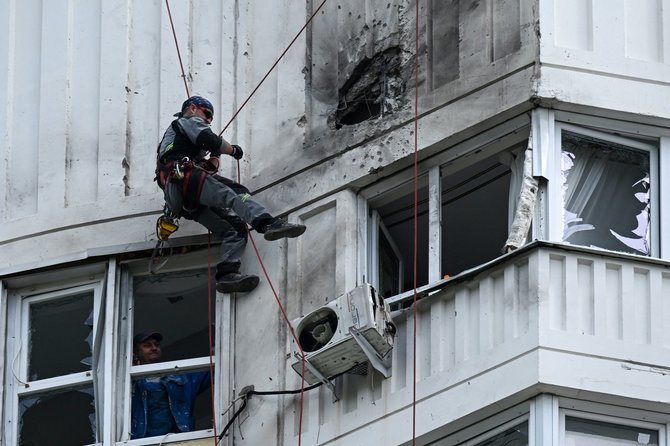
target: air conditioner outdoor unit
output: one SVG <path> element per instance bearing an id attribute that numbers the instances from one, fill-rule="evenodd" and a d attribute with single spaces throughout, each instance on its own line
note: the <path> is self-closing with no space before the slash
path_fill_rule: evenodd
<path id="1" fill-rule="evenodd" d="M 391 320 L 389 307 L 370 284 L 364 284 L 348 292 L 305 316 L 294 320 L 292 324 L 305 356 L 305 367 L 304 380 L 310 384 L 321 382 L 351 369 L 358 364 L 369 362 L 386 377 L 390 376 L 390 364 L 395 326 Z M 302 356 L 295 339 L 291 339 L 291 349 L 296 360 L 291 366 L 298 374 L 302 374 Z"/>

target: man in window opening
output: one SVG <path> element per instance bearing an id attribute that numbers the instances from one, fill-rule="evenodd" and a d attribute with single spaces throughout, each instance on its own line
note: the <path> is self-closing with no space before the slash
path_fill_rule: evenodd
<path id="1" fill-rule="evenodd" d="M 198 395 L 210 388 L 211 384 L 211 375 L 209 371 L 204 371 L 175 375 L 170 375 L 157 378 L 145 378 L 136 380 L 133 384 L 132 391 L 131 439 L 150 437 L 171 433 L 188 432 L 194 430 L 195 424 L 193 413 L 195 401 Z M 137 334 L 133 340 L 133 365 L 150 364 L 160 362 L 162 354 L 160 343 L 163 338 L 162 334 L 157 332 Z"/>
<path id="2" fill-rule="evenodd" d="M 251 291 L 258 285 L 259 279 L 256 275 L 239 274 L 240 260 L 247 242 L 247 223 L 258 232 L 263 233 L 266 240 L 297 237 L 305 231 L 305 225 L 292 224 L 271 215 L 266 208 L 253 200 L 247 188 L 227 178 L 217 175 L 221 154 L 229 155 L 239 161 L 243 155 L 242 147 L 232 145 L 211 130 L 210 125 L 213 119 L 214 109 L 210 101 L 200 96 L 192 96 L 183 103 L 181 110 L 165 132 L 158 146 L 156 179 L 164 194 L 167 206 L 173 215 L 197 221 L 222 239 L 216 274 L 217 290 L 226 293 Z"/>

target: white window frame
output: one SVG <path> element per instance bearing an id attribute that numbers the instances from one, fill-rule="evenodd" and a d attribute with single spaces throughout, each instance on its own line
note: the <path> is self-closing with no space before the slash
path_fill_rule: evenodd
<path id="1" fill-rule="evenodd" d="M 442 228 L 441 183 L 445 169 L 460 169 L 486 158 L 509 149 L 528 139 L 531 118 L 525 113 L 457 144 L 419 163 L 419 175 L 426 177 L 424 181 L 427 185 L 429 209 L 428 222 L 428 286 L 443 279 L 441 260 L 442 242 Z M 413 168 L 407 168 L 395 175 L 365 188 L 359 194 L 366 203 L 365 208 L 370 210 L 367 221 L 361 221 L 360 225 L 367 225 L 360 230 L 368 235 L 368 244 L 361 248 L 366 251 L 359 256 L 368 260 L 366 273 L 362 276 L 368 277 L 374 287 L 379 285 L 373 281 L 379 277 L 374 265 L 377 260 L 378 248 L 375 238 L 379 219 L 373 217 L 373 210 L 379 206 L 380 199 L 386 202 L 400 195 L 400 190 L 413 182 Z M 405 300 L 411 291 L 405 291 L 396 296 L 389 297 L 391 303 Z M 408 263 L 412 259 L 405 259 Z"/>
<path id="2" fill-rule="evenodd" d="M 659 170 L 659 147 L 652 144 L 647 144 L 636 140 L 615 135 L 605 132 L 556 120 L 555 124 L 553 156 L 551 160 L 551 166 L 549 170 L 548 195 L 548 239 L 555 242 L 562 243 L 564 227 L 563 216 L 563 197 L 561 191 L 561 183 L 562 173 L 561 169 L 562 139 L 563 130 L 574 134 L 586 136 L 621 145 L 649 153 L 650 165 L 650 232 L 650 257 L 660 257 L 660 202 L 659 196 L 661 188 Z M 612 131 L 616 131 L 616 126 L 612 125 Z"/>
<path id="3" fill-rule="evenodd" d="M 570 409 L 561 408 L 559 412 L 559 431 L 560 433 L 559 444 L 565 444 L 566 436 L 566 417 L 578 418 L 579 419 L 604 422 L 628 427 L 639 428 L 658 431 L 658 446 L 667 446 L 666 435 L 667 425 L 628 418 L 619 417 Z"/>
<path id="4" fill-rule="evenodd" d="M 398 289 L 402 288 L 403 280 L 404 260 L 399 250 L 379 215 L 378 211 L 373 209 L 371 212 L 369 230 L 370 252 L 379 253 L 379 238 L 382 233 L 386 238 L 394 255 L 398 260 L 399 265 L 398 278 Z M 377 290 L 380 290 L 380 283 L 379 256 L 373 256 L 368 256 L 369 262 L 368 268 L 370 280 L 370 284 L 374 286 Z"/>
<path id="5" fill-rule="evenodd" d="M 92 370 L 33 381 L 28 381 L 27 370 L 28 353 L 23 346 L 28 335 L 28 311 L 30 304 L 93 290 L 93 329 L 92 340 L 96 339 L 98 321 L 101 314 L 101 300 L 103 289 L 104 275 L 96 274 L 91 277 L 62 281 L 57 283 L 50 283 L 18 289 L 10 289 L 8 293 L 7 306 L 7 337 L 6 358 L 8 358 L 5 385 L 4 437 L 7 444 L 18 444 L 19 431 L 19 401 L 21 397 L 41 392 L 89 385 L 94 386 L 94 375 Z M 99 401 L 95 401 L 96 418 L 100 419 L 104 410 Z M 100 433 L 96 431 L 96 436 L 100 439 Z M 92 350 L 91 355 L 97 354 Z"/>
<path id="6" fill-rule="evenodd" d="M 664 205 L 665 198 L 664 191 L 670 190 L 670 163 L 670 129 L 634 122 L 564 111 L 538 108 L 532 111 L 533 127 L 533 145 L 535 149 L 535 160 L 539 162 L 534 167 L 534 175 L 545 177 L 548 181 L 545 197 L 541 197 L 542 211 L 547 218 L 541 219 L 542 226 L 534 227 L 533 238 L 561 242 L 563 227 L 562 214 L 562 200 L 559 187 L 555 187 L 553 179 L 560 174 L 560 126 L 572 125 L 579 129 L 578 133 L 584 130 L 590 130 L 612 136 L 615 132 L 625 140 L 624 146 L 631 140 L 626 136 L 647 142 L 656 149 L 656 181 L 657 193 L 652 195 L 652 199 L 659 200 L 651 211 L 656 227 L 652 226 L 652 256 L 670 260 L 670 229 L 661 223 L 670 221 L 670 206 Z"/>
<path id="7" fill-rule="evenodd" d="M 144 376 L 183 373 L 188 371 L 209 369 L 210 363 L 209 356 L 153 364 L 131 365 L 134 317 L 132 299 L 133 278 L 148 275 L 148 262 L 144 259 L 124 263 L 121 273 L 121 293 L 118 304 L 118 312 L 124 316 L 119 318 L 121 339 L 118 360 L 118 376 L 123 377 L 121 387 L 124 397 L 117 399 L 115 406 L 117 426 L 120 431 L 116 437 L 114 444 L 138 446 L 161 444 L 207 438 L 214 436 L 214 428 L 182 433 L 172 433 L 162 436 L 134 439 L 130 440 L 132 379 Z M 213 356 L 214 370 L 214 421 L 217 427 L 222 426 L 223 418 L 221 414 L 222 401 L 228 400 L 228 382 L 223 381 L 222 376 L 229 375 L 230 369 L 222 370 L 223 366 L 219 358 L 234 354 L 229 349 L 229 342 L 231 334 L 230 320 L 232 300 L 230 295 L 219 293 L 214 290 L 215 296 L 215 327 L 216 351 Z M 160 274 L 190 270 L 207 269 L 206 251 L 198 251 L 191 253 L 172 257 L 169 264 L 156 273 Z"/>

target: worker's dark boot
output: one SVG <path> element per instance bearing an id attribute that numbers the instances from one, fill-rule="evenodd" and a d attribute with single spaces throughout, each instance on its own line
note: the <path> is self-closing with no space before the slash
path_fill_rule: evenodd
<path id="1" fill-rule="evenodd" d="M 277 218 L 271 223 L 265 226 L 263 233 L 266 240 L 271 241 L 277 240 L 283 238 L 292 238 L 300 236 L 305 232 L 306 228 L 304 225 L 298 224 L 292 224 Z"/>
<path id="2" fill-rule="evenodd" d="M 216 288 L 218 292 L 224 293 L 245 292 L 249 292 L 256 288 L 259 283 L 259 277 L 254 275 L 246 275 L 236 272 L 232 272 L 221 276 L 217 280 Z"/>

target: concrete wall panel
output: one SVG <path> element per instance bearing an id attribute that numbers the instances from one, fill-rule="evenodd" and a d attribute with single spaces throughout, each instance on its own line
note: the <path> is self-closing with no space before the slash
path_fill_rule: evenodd
<path id="1" fill-rule="evenodd" d="M 541 40 L 540 48 L 541 76 L 538 83 L 538 96 L 559 101 L 639 114 L 666 118 L 670 117 L 670 108 L 657 105 L 667 102 L 670 74 L 667 47 L 670 36 L 669 0 L 651 0 L 643 2 L 624 0 L 560 0 L 539 1 Z"/>

